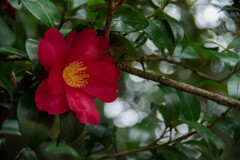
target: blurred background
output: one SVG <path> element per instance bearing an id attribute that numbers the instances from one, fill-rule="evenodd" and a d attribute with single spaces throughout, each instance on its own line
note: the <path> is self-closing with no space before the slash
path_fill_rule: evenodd
<path id="1" fill-rule="evenodd" d="M 120 88 L 118 92 L 118 99 L 112 103 L 103 103 L 98 100 L 95 101 L 101 115 L 101 123 L 106 122 L 117 127 L 117 142 L 119 150 L 128 150 L 149 145 L 150 141 L 155 139 L 165 132 L 165 126 L 161 113 L 153 109 L 153 104 L 159 104 L 164 105 L 164 94 L 156 82 L 151 81 L 132 75 L 122 72 L 119 82 Z M 164 12 L 182 23 L 185 31 L 189 38 L 193 42 L 203 42 L 204 47 L 211 48 L 220 52 L 224 50 L 234 37 L 240 34 L 240 26 L 239 11 L 220 11 L 225 5 L 229 6 L 240 7 L 239 1 L 235 0 L 173 0 L 164 8 Z M 47 28 L 29 13 L 25 7 L 16 0 L 9 0 L 12 6 L 17 9 L 17 16 L 15 20 L 8 18 L 1 9 L 0 24 L 0 46 L 9 45 L 21 50 L 25 50 L 25 41 L 29 38 L 39 40 L 43 35 Z M 86 143 L 86 136 L 93 126 L 87 125 L 82 135 L 75 142 L 68 144 L 62 144 L 61 149 L 54 148 L 52 141 L 57 141 L 59 133 L 59 117 L 57 116 L 49 137 L 38 149 L 34 150 L 40 160 L 42 159 L 47 160 L 54 159 L 58 160 L 77 159 L 81 159 L 81 154 L 85 154 L 84 143 Z M 196 75 L 192 71 L 181 66 L 163 61 L 154 61 L 152 62 L 144 62 L 145 70 L 156 74 L 165 76 L 180 82 L 184 82 L 202 88 L 227 96 L 225 83 L 217 87 L 217 85 Z M 5 160 L 14 159 L 21 149 L 26 146 L 20 134 L 15 113 L 11 118 L 4 123 L 3 128 L 0 132 L 0 159 Z M 202 72 L 209 75 L 215 78 L 223 78 L 232 71 L 223 61 L 217 59 L 207 63 Z M 158 56 L 162 56 L 162 52 L 157 48 L 153 42 L 148 39 L 142 46 L 132 49 L 127 58 L 136 57 L 142 57 L 154 55 Z M 157 0 L 129 0 L 126 2 L 147 17 L 155 11 L 160 5 Z M 224 160 L 238 160 L 240 156 L 240 144 L 236 145 L 232 139 L 228 137 L 223 138 L 225 147 L 219 159 Z M 19 61 L 14 64 L 13 69 L 15 73 L 18 84 L 25 71 L 32 71 L 32 64 L 27 61 Z M 179 55 L 181 48 L 176 47 L 171 58 L 178 62 L 182 62 L 192 67 L 198 67 L 207 62 L 190 59 L 182 59 Z M 172 136 L 176 138 L 188 133 L 189 129 L 186 124 L 182 124 L 173 129 Z M 151 159 L 151 153 L 147 152 L 143 152 L 126 156 L 126 160 Z M 86 22 L 78 19 L 64 24 L 61 31 L 66 33 L 78 23 L 84 24 Z M 57 6 L 61 14 L 64 10 L 65 1 L 61 0 L 51 0 Z M 142 63 L 129 61 L 126 63 L 136 68 L 143 70 Z M 200 102 L 202 113 L 206 109 L 206 105 L 212 105 L 204 99 L 200 98 Z M 196 149 L 195 153 L 191 153 L 195 159 L 203 159 L 202 153 Z M 232 115 L 240 122 L 240 111 L 233 111 Z M 137 38 L 138 33 L 132 33 L 127 35 L 130 40 Z M 170 137 L 165 137 L 158 143 L 160 144 L 168 141 Z M 239 49 L 232 50 L 239 55 Z M 101 151 L 94 156 L 102 156 Z M 203 118 L 203 114 L 200 115 L 199 123 Z M 225 135 L 219 133 L 220 137 Z M 154 119 L 155 115 L 159 120 Z M 151 126 L 149 123 L 154 122 Z"/>

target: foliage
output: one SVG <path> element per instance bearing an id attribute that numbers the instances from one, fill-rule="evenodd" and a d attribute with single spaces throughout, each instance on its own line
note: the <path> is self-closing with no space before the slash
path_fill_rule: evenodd
<path id="1" fill-rule="evenodd" d="M 226 101 L 239 100 L 240 92 L 239 55 L 240 51 L 239 18 L 240 9 L 239 4 L 235 1 L 231 4 L 216 4 L 210 1 L 198 7 L 198 2 L 183 1 L 159 0 L 144 1 L 140 0 L 115 0 L 112 10 L 114 14 L 110 17 L 109 6 L 110 0 L 17 0 L 0 1 L 0 105 L 0 135 L 0 159 L 74 159 L 78 160 L 87 159 L 148 159 L 179 160 L 196 159 L 234 159 L 234 155 L 240 156 L 238 151 L 240 142 L 240 133 L 239 104 L 224 106 Z M 80 123 L 73 112 L 69 111 L 60 115 L 53 116 L 37 109 L 34 100 L 35 90 L 44 78 L 46 74 L 38 59 L 38 43 L 48 28 L 57 28 L 65 37 L 75 28 L 78 32 L 85 28 L 90 28 L 95 30 L 101 35 L 109 36 L 110 46 L 107 54 L 112 55 L 117 62 L 116 67 L 123 63 L 138 69 L 133 76 L 123 71 L 119 82 L 118 99 L 110 104 L 104 104 L 96 100 L 95 102 L 101 115 L 101 123 L 94 126 Z M 201 22 L 210 20 L 204 28 L 196 22 L 198 11 L 205 14 L 209 5 L 218 10 L 217 14 L 218 18 L 213 26 L 209 25 L 211 20 L 202 18 Z M 150 81 L 151 77 L 144 77 L 148 71 L 159 79 L 167 81 L 168 86 L 155 82 Z M 172 79 L 179 85 L 185 87 L 185 83 L 190 84 L 189 93 L 174 86 Z M 210 96 L 202 95 L 206 91 L 211 91 Z M 196 91 L 196 87 L 202 89 L 199 95 Z M 174 15 L 175 10 L 181 17 Z M 222 13 L 225 18 L 220 18 Z M 111 26 L 106 26 L 109 21 Z M 106 34 L 109 28 L 110 34 Z M 205 9 L 205 13 L 200 11 Z"/>

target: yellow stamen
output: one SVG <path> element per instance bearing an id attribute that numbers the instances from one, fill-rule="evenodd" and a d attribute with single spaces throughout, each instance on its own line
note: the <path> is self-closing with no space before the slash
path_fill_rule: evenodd
<path id="1" fill-rule="evenodd" d="M 74 61 L 68 65 L 63 71 L 63 73 L 62 75 L 64 80 L 69 86 L 73 87 L 78 88 L 86 86 L 87 83 L 88 85 L 88 81 L 89 75 L 85 73 L 85 70 L 87 70 L 87 66 L 86 68 L 81 61 Z"/>

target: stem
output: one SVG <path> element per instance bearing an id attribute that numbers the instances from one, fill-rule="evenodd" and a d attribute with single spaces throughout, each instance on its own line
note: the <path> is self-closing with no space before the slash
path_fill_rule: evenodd
<path id="1" fill-rule="evenodd" d="M 136 149 L 135 150 L 125 151 L 117 153 L 107 155 L 107 156 L 97 159 L 98 160 L 103 160 L 109 158 L 117 157 L 130 154 L 133 153 L 141 152 L 150 150 L 154 150 L 168 145 L 171 144 L 175 143 L 180 142 L 185 139 L 197 133 L 196 131 L 192 131 L 187 134 L 175 139 L 163 144 L 150 146 L 145 147 Z M 210 128 L 219 120 L 224 117 L 231 112 L 232 109 L 229 109 L 223 113 L 216 118 L 213 123 L 210 124 L 206 127 Z"/>
<path id="2" fill-rule="evenodd" d="M 156 57 L 140 58 L 126 58 L 121 60 L 124 61 L 140 61 L 138 62 L 147 61 L 165 61 L 169 63 L 174 64 L 181 66 L 186 69 L 188 69 L 192 71 L 199 76 L 204 78 L 210 80 L 218 82 L 222 82 L 228 79 L 229 78 L 236 72 L 237 66 L 234 68 L 234 71 L 224 78 L 220 79 L 216 79 L 209 76 L 199 71 L 199 70 L 205 66 L 206 65 L 201 66 L 200 69 L 190 68 L 192 67 L 187 66 L 181 62 L 176 61 L 171 59 L 168 59 L 168 58 L 164 56 L 165 57 Z"/>
<path id="3" fill-rule="evenodd" d="M 117 63 L 117 67 L 121 70 L 134 75 L 147 79 L 157 82 L 161 83 L 163 85 L 178 89 L 183 91 L 186 92 L 197 95 L 201 97 L 209 99 L 214 101 L 220 104 L 228 106 L 232 108 L 239 109 L 240 111 L 240 101 L 220 95 L 216 93 L 210 92 L 206 90 L 195 87 L 188 84 L 175 81 L 171 79 L 167 78 L 163 76 L 157 75 L 147 72 L 140 70 L 124 64 L 122 63 Z"/>
<path id="4" fill-rule="evenodd" d="M 108 0 L 108 12 L 106 21 L 104 29 L 104 36 L 108 38 L 109 38 L 110 31 L 113 17 L 114 15 L 114 0 Z"/>

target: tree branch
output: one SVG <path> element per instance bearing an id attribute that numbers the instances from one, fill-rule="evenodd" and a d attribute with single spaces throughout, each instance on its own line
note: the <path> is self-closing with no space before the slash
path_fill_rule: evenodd
<path id="1" fill-rule="evenodd" d="M 235 67 L 233 72 L 226 77 L 221 79 L 216 79 L 205 74 L 201 72 L 200 73 L 200 69 L 190 68 L 192 67 L 187 66 L 181 62 L 176 61 L 172 59 L 168 59 L 167 57 L 150 57 L 146 58 L 126 58 L 121 60 L 124 61 L 140 61 L 138 62 L 147 61 L 165 61 L 169 63 L 174 64 L 181 66 L 186 69 L 188 69 L 192 71 L 199 76 L 206 79 L 218 82 L 222 82 L 226 80 L 232 76 L 230 75 L 232 75 L 236 72 L 236 68 L 238 67 Z M 199 67 L 201 68 L 204 66 Z"/>
<path id="2" fill-rule="evenodd" d="M 222 105 L 225 105 L 230 107 L 236 109 L 240 110 L 240 101 L 224 96 L 220 95 L 216 93 L 211 92 L 192 86 L 191 85 L 179 82 L 173 80 L 160 75 L 156 75 L 151 73 L 140 70 L 124 64 L 122 63 L 117 63 L 117 67 L 121 70 L 134 75 L 150 80 L 161 83 L 163 85 L 172 87 L 189 93 L 197 95 L 204 98 L 209 99 L 218 103 Z"/>
<path id="3" fill-rule="evenodd" d="M 119 0 L 119 1 L 115 3 L 114 11 L 116 11 L 120 6 L 124 4 L 127 0 Z"/>
<path id="4" fill-rule="evenodd" d="M 24 61 L 29 59 L 15 55 L 12 55 L 8 56 L 2 57 L 2 60 L 5 61 Z"/>
<path id="5" fill-rule="evenodd" d="M 185 139 L 197 133 L 196 131 L 192 131 L 187 134 L 173 140 L 171 140 L 166 143 L 158 145 L 154 145 L 140 148 L 133 150 L 120 152 L 118 153 L 110 154 L 104 157 L 97 159 L 98 160 L 103 160 L 109 158 L 117 157 L 130 154 L 133 153 L 141 152 L 150 150 L 154 150 L 168 145 L 171 144 L 175 143 L 180 142 Z M 232 108 L 229 108 L 229 109 L 217 117 L 211 124 L 207 125 L 208 128 L 210 128 L 219 120 L 224 117 L 232 111 Z"/>
<path id="6" fill-rule="evenodd" d="M 115 7 L 114 2 L 114 0 L 108 0 L 108 12 L 106 21 L 104 29 L 104 36 L 108 38 L 109 38 L 110 31 L 113 17 L 114 15 L 114 5 Z"/>
<path id="7" fill-rule="evenodd" d="M 104 36 L 108 38 L 109 38 L 109 36 L 111 28 L 112 21 L 114 14 L 114 13 L 120 6 L 126 2 L 126 0 L 119 0 L 118 2 L 114 3 L 114 0 L 108 0 L 108 10 L 107 17 L 104 29 Z"/>

